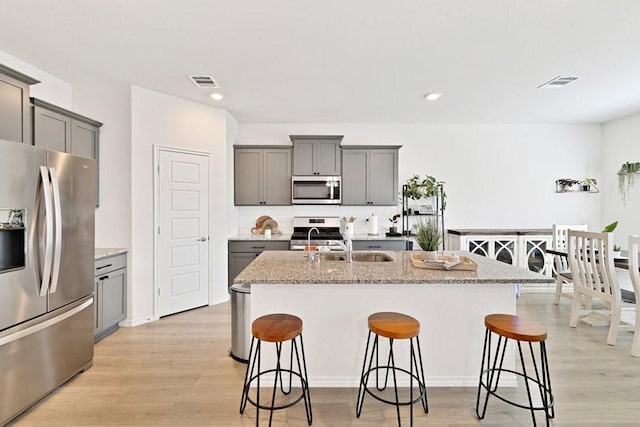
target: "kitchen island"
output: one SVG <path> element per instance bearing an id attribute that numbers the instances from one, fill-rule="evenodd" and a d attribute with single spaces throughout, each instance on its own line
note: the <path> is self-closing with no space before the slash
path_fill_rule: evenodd
<path id="1" fill-rule="evenodd" d="M 551 282 L 552 278 L 469 253 L 457 252 L 474 260 L 478 265 L 477 271 L 452 271 L 421 269 L 413 267 L 410 260 L 411 251 L 382 251 L 394 260 L 387 262 L 308 261 L 303 252 L 287 251 L 264 252 L 236 277 L 235 283 L 251 285 L 251 319 L 270 313 L 283 312 L 298 315 L 304 322 L 303 335 L 311 387 L 357 387 L 367 338 L 367 317 L 377 311 L 396 311 L 415 317 L 421 324 L 420 336 L 427 386 L 472 386 L 477 384 L 484 333 L 483 317 L 490 313 L 515 313 L 516 291 L 521 284 Z M 408 360 L 408 350 L 402 347 L 403 342 L 397 342 L 397 360 Z"/>

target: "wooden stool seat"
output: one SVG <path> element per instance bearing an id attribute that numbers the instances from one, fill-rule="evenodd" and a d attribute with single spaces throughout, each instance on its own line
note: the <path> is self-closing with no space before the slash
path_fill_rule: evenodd
<path id="1" fill-rule="evenodd" d="M 501 336 L 519 341 L 532 342 L 540 342 L 546 340 L 547 336 L 547 329 L 542 325 L 533 321 L 520 318 L 519 316 L 507 314 L 490 314 L 485 317 L 485 327 L 491 331 Z"/>
<path id="2" fill-rule="evenodd" d="M 377 335 L 392 339 L 407 339 L 417 337 L 420 331 L 420 323 L 414 318 L 404 314 L 393 312 L 379 312 L 373 314 L 368 317 L 368 326 L 371 331 Z"/>
<path id="3" fill-rule="evenodd" d="M 252 324 L 252 335 L 257 339 L 268 342 L 282 342 L 290 340 L 301 334 L 303 325 L 302 321 L 299 317 L 289 314 L 277 313 L 263 316 L 254 320 Z"/>

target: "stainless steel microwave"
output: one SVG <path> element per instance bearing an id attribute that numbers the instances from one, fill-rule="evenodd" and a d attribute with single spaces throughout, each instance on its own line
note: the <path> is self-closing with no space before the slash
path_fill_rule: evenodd
<path id="1" fill-rule="evenodd" d="M 292 204 L 341 204 L 341 176 L 292 176 Z"/>

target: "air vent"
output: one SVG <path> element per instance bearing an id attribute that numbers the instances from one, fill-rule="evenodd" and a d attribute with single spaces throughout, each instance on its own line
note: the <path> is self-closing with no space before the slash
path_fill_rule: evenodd
<path id="1" fill-rule="evenodd" d="M 189 78 L 197 87 L 204 88 L 219 88 L 219 86 L 213 78 L 213 77 L 209 76 L 195 75 L 190 75 Z"/>
<path id="2" fill-rule="evenodd" d="M 568 76 L 558 76 L 553 79 L 539 86 L 538 87 L 538 88 L 547 87 L 557 87 L 564 86 L 578 79 L 578 77 Z"/>

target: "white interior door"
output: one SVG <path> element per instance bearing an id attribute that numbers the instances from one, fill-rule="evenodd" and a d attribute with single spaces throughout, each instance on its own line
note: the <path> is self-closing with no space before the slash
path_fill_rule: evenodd
<path id="1" fill-rule="evenodd" d="M 158 221 L 156 274 L 158 295 L 157 300 L 158 316 L 163 316 L 206 305 L 209 300 L 209 159 L 207 155 L 171 151 L 160 149 L 158 154 L 158 196 L 157 215 Z"/>

